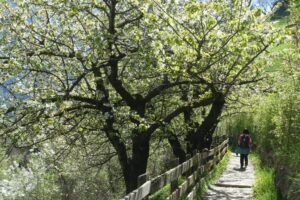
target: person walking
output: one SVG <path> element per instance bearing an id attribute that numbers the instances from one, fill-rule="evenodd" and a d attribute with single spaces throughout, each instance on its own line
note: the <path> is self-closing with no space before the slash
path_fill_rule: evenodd
<path id="1" fill-rule="evenodd" d="M 252 139 L 248 130 L 246 129 L 244 129 L 242 133 L 239 137 L 238 142 L 240 157 L 240 167 L 242 170 L 245 166 L 245 170 L 248 164 L 248 155 L 250 152 L 250 147 L 252 144 Z"/>

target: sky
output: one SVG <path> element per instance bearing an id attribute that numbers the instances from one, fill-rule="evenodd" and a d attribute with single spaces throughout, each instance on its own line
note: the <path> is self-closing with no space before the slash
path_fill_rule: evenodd
<path id="1" fill-rule="evenodd" d="M 263 7 L 266 11 L 270 11 L 270 8 L 271 10 L 273 3 L 277 0 L 252 0 L 252 5 L 255 6 L 259 6 Z"/>

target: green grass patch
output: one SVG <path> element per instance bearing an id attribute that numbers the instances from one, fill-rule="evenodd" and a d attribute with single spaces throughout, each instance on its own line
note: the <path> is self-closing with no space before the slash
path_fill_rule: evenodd
<path id="1" fill-rule="evenodd" d="M 290 20 L 289 16 L 285 16 L 277 20 L 273 20 L 275 21 L 273 23 L 274 27 L 279 28 L 284 28 L 289 24 Z"/>
<path id="2" fill-rule="evenodd" d="M 269 167 L 264 166 L 261 162 L 260 157 L 256 154 L 251 154 L 251 160 L 252 160 L 255 167 L 256 179 L 254 187 L 254 200 L 278 200 L 279 198 L 277 194 L 277 190 L 275 184 L 275 173 L 273 169 Z"/>
<path id="3" fill-rule="evenodd" d="M 149 197 L 149 200 L 165 200 L 171 193 L 171 185 L 169 184 L 167 185 L 161 189 L 160 190 Z M 178 179 L 178 185 L 181 185 L 186 179 L 182 176 L 181 175 Z"/>
<path id="4" fill-rule="evenodd" d="M 163 200 L 168 199 L 166 198 L 170 195 L 171 189 L 171 187 L 169 183 L 168 185 L 167 185 L 161 189 L 160 190 L 149 197 L 149 200 Z"/>
<path id="5" fill-rule="evenodd" d="M 208 180 L 209 183 L 212 184 L 216 183 L 221 175 L 226 169 L 230 158 L 230 156 L 232 152 L 228 150 L 228 152 L 226 153 L 224 157 L 216 167 L 216 168 L 213 172 L 211 176 Z"/>
<path id="6" fill-rule="evenodd" d="M 227 167 L 231 152 L 229 149 L 223 160 L 218 164 L 216 168 L 211 175 L 205 182 L 204 186 L 200 189 L 197 195 L 197 200 L 201 200 L 201 196 L 205 193 L 209 184 L 212 184 L 216 182 L 222 173 L 226 168 Z M 149 197 L 149 200 L 165 200 L 169 196 L 171 192 L 171 188 L 170 184 L 168 184 L 157 192 Z M 178 186 L 182 184 L 186 179 L 183 177 L 179 177 L 178 182 Z M 180 197 L 180 200 L 182 200 L 186 198 L 186 195 L 184 195 Z"/>
<path id="7" fill-rule="evenodd" d="M 202 196 L 204 195 L 207 190 L 209 185 L 212 184 L 216 183 L 221 175 L 226 169 L 230 158 L 230 156 L 232 152 L 228 149 L 228 151 L 225 155 L 224 157 L 216 167 L 216 169 L 212 172 L 211 176 L 206 179 L 204 184 L 197 193 L 197 195 L 196 200 L 202 200 Z"/>
<path id="8" fill-rule="evenodd" d="M 284 51 L 288 51 L 292 45 L 292 43 L 290 42 L 286 42 L 279 45 L 270 47 L 269 50 L 271 52 L 276 52 L 278 53 L 271 58 L 271 65 L 266 68 L 267 73 L 268 72 L 272 72 L 276 71 L 281 70 L 284 63 L 284 55 L 283 57 Z"/>
<path id="9" fill-rule="evenodd" d="M 269 46 L 271 47 L 267 50 L 273 54 L 275 54 L 270 58 L 271 60 L 269 61 L 271 61 L 269 66 L 266 66 L 265 71 L 268 72 L 275 72 L 282 69 L 282 67 L 284 64 L 284 51 L 288 51 L 291 46 L 293 45 L 292 42 L 285 42 L 278 45 Z M 273 26 L 277 29 L 285 29 L 285 28 L 289 23 L 289 16 L 286 16 L 274 21 L 273 22 Z"/>

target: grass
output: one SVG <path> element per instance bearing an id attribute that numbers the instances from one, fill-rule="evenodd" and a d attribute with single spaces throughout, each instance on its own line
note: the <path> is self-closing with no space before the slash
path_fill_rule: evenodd
<path id="1" fill-rule="evenodd" d="M 269 167 L 263 166 L 259 157 L 257 154 L 251 154 L 251 159 L 253 162 L 255 168 L 256 174 L 256 179 L 254 187 L 254 200 L 278 200 L 277 190 L 275 184 L 275 173 L 273 169 Z"/>
<path id="2" fill-rule="evenodd" d="M 288 25 L 290 21 L 289 16 L 285 16 L 281 18 L 280 19 L 274 20 L 274 26 L 277 28 L 284 28 Z"/>
<path id="3" fill-rule="evenodd" d="M 149 200 L 163 200 L 168 199 L 166 198 L 170 195 L 171 189 L 171 187 L 169 183 L 168 185 L 167 185 L 154 194 L 149 197 Z"/>
<path id="4" fill-rule="evenodd" d="M 216 182 L 222 173 L 226 168 L 228 163 L 231 152 L 228 149 L 228 151 L 224 158 L 216 167 L 216 168 L 211 175 L 206 181 L 205 179 L 205 184 L 201 188 L 197 194 L 197 200 L 201 200 L 201 197 L 203 194 L 207 189 L 208 185 L 213 183 Z M 168 184 L 157 192 L 149 197 L 149 200 L 165 200 L 170 195 L 171 189 L 170 184 Z M 178 181 L 178 185 L 181 185 L 184 181 L 185 179 L 182 177 L 180 177 Z M 180 200 L 185 199 L 186 195 L 184 195 L 180 197 Z"/>
<path id="5" fill-rule="evenodd" d="M 171 186 L 172 185 L 168 184 L 166 186 L 161 189 L 160 190 L 149 197 L 149 200 L 163 200 L 168 199 L 166 198 L 170 195 L 171 191 Z M 181 175 L 178 179 L 178 185 L 181 185 L 185 180 L 186 179 L 182 176 Z"/>
<path id="6" fill-rule="evenodd" d="M 214 170 L 212 174 L 208 180 L 208 181 L 211 185 L 211 183 L 216 183 L 216 182 L 224 171 L 226 170 L 229 160 L 230 156 L 232 152 L 229 149 L 228 151 L 225 155 L 222 161 L 217 165 L 215 170 Z"/>
<path id="7" fill-rule="evenodd" d="M 284 51 L 288 51 L 291 46 L 292 46 L 292 42 L 290 41 L 285 41 L 285 42 L 278 45 L 273 45 L 267 50 L 273 54 L 276 53 L 271 59 L 270 61 L 271 61 L 270 65 L 265 68 L 266 72 L 275 72 L 281 70 L 284 63 L 284 59 L 282 54 L 284 54 Z M 273 21 L 273 26 L 277 29 L 279 29 L 284 30 L 285 28 L 289 23 L 289 16 L 285 16 Z"/>
<path id="8" fill-rule="evenodd" d="M 288 51 L 292 44 L 291 42 L 285 42 L 285 43 L 275 46 L 270 47 L 269 51 L 272 52 L 279 52 L 277 53 L 279 54 L 274 55 L 272 59 L 271 57 L 271 65 L 266 68 L 266 72 L 274 72 L 282 69 L 282 67 L 284 64 L 284 58 L 279 53 L 283 53 L 285 52 L 283 51 Z"/>
<path id="9" fill-rule="evenodd" d="M 227 152 L 224 157 L 216 167 L 216 169 L 212 172 L 211 176 L 208 177 L 205 181 L 205 185 L 201 187 L 197 194 L 196 200 L 202 200 L 202 198 L 203 194 L 207 191 L 208 187 L 208 185 L 216 183 L 221 175 L 226 169 L 228 164 L 231 153 L 231 152 L 228 148 L 228 152 Z"/>

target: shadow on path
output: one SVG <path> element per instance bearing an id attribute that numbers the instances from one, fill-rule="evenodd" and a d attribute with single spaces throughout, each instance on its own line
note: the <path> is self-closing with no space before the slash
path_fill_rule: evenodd
<path id="1" fill-rule="evenodd" d="M 247 170 L 244 168 L 233 168 L 234 170 L 242 172 L 245 172 Z"/>
<path id="2" fill-rule="evenodd" d="M 240 168 L 240 161 L 239 157 L 234 152 L 230 158 L 227 168 L 220 177 L 217 183 L 213 185 L 210 185 L 208 191 L 203 197 L 204 200 L 238 200 L 236 199 L 251 200 L 253 196 L 252 184 L 253 186 L 255 179 L 255 174 L 253 166 L 250 160 L 247 167 L 248 168 Z"/>

